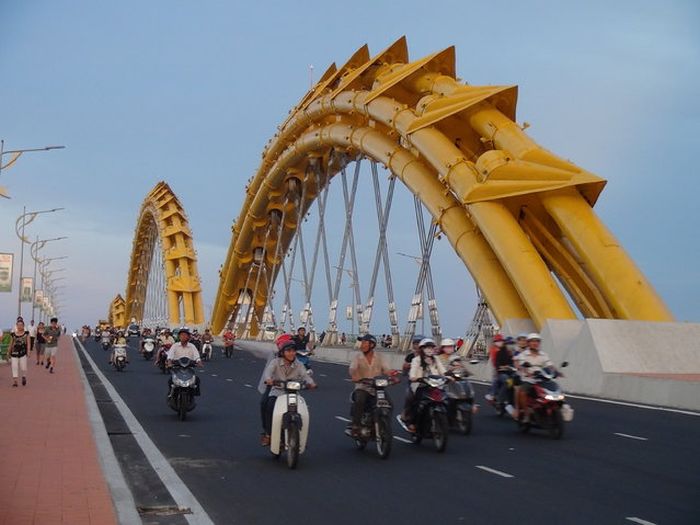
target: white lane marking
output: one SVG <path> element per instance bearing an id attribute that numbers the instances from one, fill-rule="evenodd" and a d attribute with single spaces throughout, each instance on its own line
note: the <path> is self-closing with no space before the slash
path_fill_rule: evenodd
<path id="1" fill-rule="evenodd" d="M 475 467 L 477 468 L 505 478 L 514 478 L 515 476 L 502 471 L 497 470 L 492 468 L 480 465 L 476 465 Z"/>
<path id="2" fill-rule="evenodd" d="M 208 515 L 202 506 L 176 472 L 162 453 L 150 438 L 138 420 L 128 407 L 109 380 L 104 375 L 82 344 L 78 341 L 84 355 L 92 367 L 94 372 L 101 381 L 144 454 L 178 506 L 191 509 L 193 514 L 186 514 L 185 518 L 191 525 L 215 525 Z"/>
<path id="3" fill-rule="evenodd" d="M 226 378 L 226 381 L 231 382 L 234 380 L 231 378 Z"/>
<path id="4" fill-rule="evenodd" d="M 350 379 L 345 378 L 344 381 L 348 382 L 352 382 L 352 380 Z"/>
<path id="5" fill-rule="evenodd" d="M 413 442 L 409 439 L 408 439 L 398 436 L 393 436 L 394 438 L 395 439 L 402 442 L 411 444 Z"/>
<path id="6" fill-rule="evenodd" d="M 622 437 L 637 440 L 644 441 L 648 441 L 648 438 L 622 433 L 621 433 L 616 432 L 612 434 Z"/>
<path id="7" fill-rule="evenodd" d="M 336 414 L 335 418 L 341 421 L 346 422 L 351 422 L 351 420 L 347 418 L 341 416 L 337 416 Z"/>
<path id="8" fill-rule="evenodd" d="M 320 377 L 327 377 L 327 375 L 325 374 L 319 374 Z"/>
<path id="9" fill-rule="evenodd" d="M 218 375 L 216 374 L 211 374 L 212 377 L 218 377 Z"/>
<path id="10" fill-rule="evenodd" d="M 642 525 L 657 525 L 654 523 L 640 518 L 634 517 L 626 517 L 625 519 L 632 522 Z"/>
<path id="11" fill-rule="evenodd" d="M 189 438 L 192 436 L 185 434 L 179 434 L 178 437 L 185 438 Z"/>
<path id="12" fill-rule="evenodd" d="M 250 384 L 244 384 L 244 387 L 251 388 L 252 388 L 254 387 Z"/>
<path id="13" fill-rule="evenodd" d="M 584 396 L 583 395 L 571 394 L 566 393 L 567 398 L 579 399 L 589 401 L 622 406 L 649 410 L 660 411 L 698 417 L 700 417 L 700 412 L 664 407 L 635 403 L 631 402 L 607 399 Z M 491 382 L 479 380 L 469 380 L 473 383 L 489 386 Z"/>

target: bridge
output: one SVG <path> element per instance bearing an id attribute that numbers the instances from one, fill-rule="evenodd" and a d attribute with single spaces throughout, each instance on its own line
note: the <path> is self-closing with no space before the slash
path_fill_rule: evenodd
<path id="1" fill-rule="evenodd" d="M 403 37 L 374 57 L 364 45 L 339 67 L 333 63 L 285 117 L 263 151 L 260 166 L 245 186 L 245 199 L 234 222 L 211 313 L 205 311 L 195 241 L 183 203 L 166 181 L 158 182 L 144 198 L 136 222 L 125 287 L 106 300 L 109 324 L 125 327 L 133 319 L 143 327 L 210 327 L 218 335 L 228 326 L 237 332 L 236 352 L 227 360 L 217 340 L 213 357 L 199 372 L 203 393 L 184 423 L 165 406 L 166 377 L 130 345 L 127 371 L 116 374 L 99 344 L 89 338 L 62 338 L 58 372 L 29 375 L 42 394 L 22 399 L 0 395 L 0 409 L 14 422 L 0 442 L 7 451 L 8 494 L 35 494 L 37 476 L 58 490 L 40 494 L 32 515 L 22 511 L 22 497 L 0 497 L 0 520 L 74 522 L 84 507 L 84 522 L 113 523 L 367 523 L 470 523 L 523 522 L 659 524 L 697 522 L 700 358 L 696 354 L 699 324 L 676 322 L 661 298 L 593 209 L 607 181 L 536 144 L 516 118 L 517 86 L 474 86 L 457 79 L 454 47 L 411 61 Z M 356 335 L 383 332 L 393 337 L 382 355 L 394 367 L 400 367 L 409 343 L 415 334 L 463 337 L 467 354 L 482 355 L 496 330 L 509 334 L 537 330 L 553 359 L 570 363 L 561 382 L 577 415 L 557 442 L 540 432 L 522 433 L 483 401 L 492 373 L 487 361 L 471 367 L 478 409 L 470 436 L 450 434 L 447 452 L 438 454 L 394 425 L 392 458 L 383 462 L 372 450 L 358 451 L 344 433 L 351 389 L 346 369 Z M 273 336 L 305 326 L 318 344 L 312 364 L 319 391 L 304 393 L 311 410 L 310 445 L 294 474 L 259 447 L 259 375 L 273 351 Z M 446 327 L 444 305 L 463 305 L 449 284 L 473 281 L 478 304 L 462 307 L 459 329 Z M 405 385 L 391 390 L 396 415 L 405 400 Z M 444 272 L 445 257 L 456 259 L 460 273 Z"/>

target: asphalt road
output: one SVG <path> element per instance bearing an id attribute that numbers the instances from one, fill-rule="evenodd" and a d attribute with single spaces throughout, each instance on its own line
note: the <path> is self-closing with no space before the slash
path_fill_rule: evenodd
<path id="1" fill-rule="evenodd" d="M 700 524 L 700 417 L 582 400 L 569 399 L 577 414 L 560 442 L 549 439 L 541 430 L 521 435 L 512 422 L 496 417 L 488 405 L 475 417 L 472 436 L 450 435 L 446 453 L 436 453 L 430 440 L 418 446 L 396 439 L 390 459 L 382 461 L 372 448 L 359 452 L 343 433 L 349 410 L 348 397 L 352 389 L 345 366 L 313 362 L 318 390 L 303 393 L 311 412 L 309 445 L 296 471 L 288 470 L 284 461 L 275 461 L 259 443 L 259 394 L 256 389 L 265 359 L 239 349 L 231 360 L 224 358 L 217 347 L 213 361 L 201 369 L 202 392 L 197 408 L 181 423 L 165 403 L 167 379 L 155 366 L 132 353 L 127 371 L 118 374 L 107 365 L 107 353 L 91 340 L 84 345 L 184 482 L 216 524 L 315 524 L 400 523 L 405 524 L 494 523 L 621 524 L 625 523 Z M 403 403 L 404 384 L 391 389 L 396 414 Z M 395 436 L 404 439 L 408 436 L 395 424 Z M 478 398 L 483 398 L 484 388 L 477 385 Z"/>

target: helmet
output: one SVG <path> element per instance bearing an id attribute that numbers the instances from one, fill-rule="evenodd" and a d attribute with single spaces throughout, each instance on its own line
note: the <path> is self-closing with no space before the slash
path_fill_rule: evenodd
<path id="1" fill-rule="evenodd" d="M 456 344 L 454 340 L 450 338 L 443 338 L 440 344 L 441 348 L 443 346 L 455 346 Z"/>
<path id="2" fill-rule="evenodd" d="M 278 349 L 278 354 L 281 358 L 285 349 L 290 348 L 296 348 L 294 340 L 290 334 L 284 333 L 279 336 L 276 340 L 275 343 Z"/>
<path id="3" fill-rule="evenodd" d="M 540 334 L 538 333 L 533 332 L 528 335 L 527 338 L 528 341 L 535 340 L 541 340 Z"/>
<path id="4" fill-rule="evenodd" d="M 376 346 L 377 342 L 377 341 L 376 337 L 371 334 L 367 333 L 357 338 L 358 341 L 368 341 L 374 345 Z"/>
<path id="5" fill-rule="evenodd" d="M 184 333 L 191 335 L 189 328 L 185 326 L 182 326 L 178 331 L 178 335 Z"/>
<path id="6" fill-rule="evenodd" d="M 505 341 L 504 340 L 504 336 L 500 333 L 496 333 L 493 338 L 493 342 Z"/>
<path id="7" fill-rule="evenodd" d="M 429 338 L 425 338 L 420 341 L 419 346 L 420 348 L 429 347 L 427 346 L 436 347 L 436 345 L 433 339 Z"/>
<path id="8" fill-rule="evenodd" d="M 517 335 L 517 339 L 527 339 L 528 335 L 527 333 L 522 332 Z"/>
<path id="9" fill-rule="evenodd" d="M 418 335 L 414 335 L 412 339 L 412 343 L 420 343 L 425 337 L 424 335 L 420 335 L 416 334 Z"/>
<path id="10" fill-rule="evenodd" d="M 516 342 L 514 338 L 511 336 L 507 336 L 504 341 L 506 345 L 513 344 Z"/>
<path id="11" fill-rule="evenodd" d="M 198 334 L 199 333 L 197 328 L 196 328 L 192 331 L 194 334 Z"/>

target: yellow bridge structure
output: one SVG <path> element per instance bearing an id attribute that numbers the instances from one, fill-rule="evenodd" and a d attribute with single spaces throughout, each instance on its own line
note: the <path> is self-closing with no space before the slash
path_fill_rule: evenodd
<path id="1" fill-rule="evenodd" d="M 245 309 L 248 334 L 257 335 L 284 258 L 297 234 L 304 216 L 337 174 L 350 162 L 366 158 L 388 169 L 427 209 L 438 234 L 444 235 L 468 270 L 500 325 L 527 320 L 539 328 L 549 319 L 595 318 L 658 321 L 672 321 L 672 314 L 641 271 L 592 209 L 607 181 L 537 145 L 516 121 L 517 86 L 472 86 L 457 79 L 455 68 L 455 48 L 451 47 L 416 61 L 409 60 L 406 39 L 402 38 L 372 58 L 366 45 L 361 47 L 341 67 L 332 64 L 292 110 L 264 149 L 260 166 L 246 188 L 245 200 L 235 222 L 210 320 L 212 331 L 219 332 Z M 162 253 L 166 283 L 162 283 L 170 324 L 203 324 L 200 282 L 191 234 L 184 211 L 167 184 L 159 183 L 145 198 L 137 224 L 126 291 L 126 318 L 143 319 L 154 253 Z"/>

